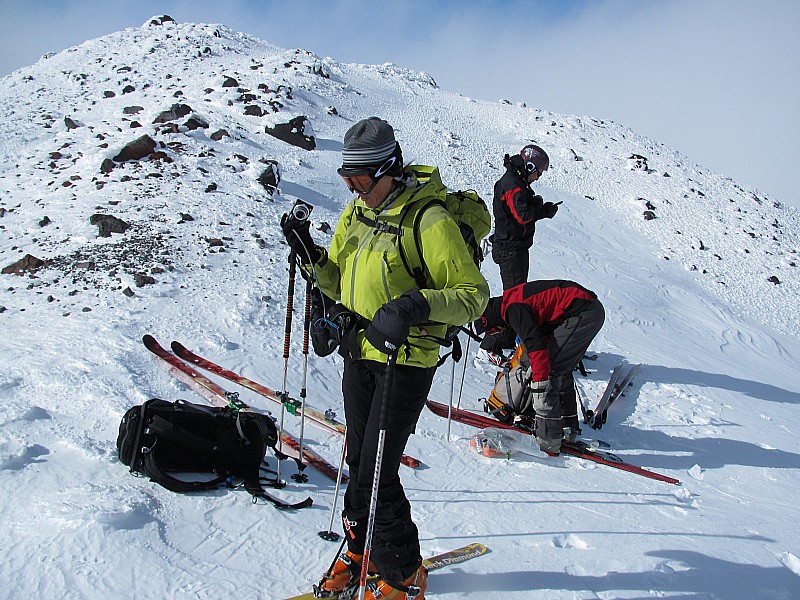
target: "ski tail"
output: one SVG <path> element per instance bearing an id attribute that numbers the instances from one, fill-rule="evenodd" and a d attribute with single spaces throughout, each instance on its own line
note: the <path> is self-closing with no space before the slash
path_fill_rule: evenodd
<path id="1" fill-rule="evenodd" d="M 561 449 L 562 453 L 571 455 L 656 480 L 672 484 L 680 484 L 679 480 L 626 462 L 618 456 L 609 452 L 599 451 L 582 444 L 573 444 L 563 439 Z M 452 408 L 452 419 L 470 426 L 481 428 L 493 427 L 504 429 L 514 429 L 529 434 L 529 431 L 493 419 L 484 415 L 458 408 Z M 447 418 L 449 406 L 428 399 L 425 403 L 431 411 L 438 416 Z"/>

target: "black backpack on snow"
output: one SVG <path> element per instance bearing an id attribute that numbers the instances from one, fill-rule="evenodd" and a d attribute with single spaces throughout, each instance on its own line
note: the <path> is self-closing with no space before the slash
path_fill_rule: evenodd
<path id="1" fill-rule="evenodd" d="M 273 419 L 266 414 L 199 405 L 180 400 L 173 402 L 153 399 L 127 410 L 122 419 L 117 440 L 117 450 L 120 461 L 130 467 L 131 474 L 142 474 L 171 491 L 186 492 L 213 489 L 222 484 L 231 486 L 234 478 L 244 480 L 244 487 L 255 497 L 266 498 L 261 482 L 260 469 L 268 448 L 274 448 L 279 436 Z M 200 479 L 177 478 L 174 473 L 206 474 Z"/>

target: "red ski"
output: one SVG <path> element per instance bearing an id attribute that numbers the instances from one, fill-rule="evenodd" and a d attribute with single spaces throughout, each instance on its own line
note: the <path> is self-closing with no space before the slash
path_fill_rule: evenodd
<path id="1" fill-rule="evenodd" d="M 184 362 L 180 358 L 166 350 L 150 334 L 143 336 L 143 342 L 147 349 L 168 365 L 175 375 L 212 403 L 218 406 L 230 406 L 238 410 L 252 411 L 254 410 L 230 394 L 223 388 L 200 373 Z M 304 446 L 301 462 L 310 465 L 334 481 L 337 480 L 338 470 L 321 456 Z M 282 451 L 293 458 L 299 459 L 300 442 L 284 431 L 281 437 L 282 445 Z M 347 481 L 347 476 L 342 474 L 342 481 Z"/>
<path id="2" fill-rule="evenodd" d="M 660 474 L 626 462 L 618 456 L 608 452 L 598 451 L 587 446 L 563 441 L 560 452 L 640 475 L 648 478 L 673 484 L 680 484 L 680 480 Z M 479 428 L 487 428 L 491 427 L 503 429 L 513 429 L 529 434 L 530 432 L 512 425 L 505 424 L 490 417 L 469 411 L 452 407 L 452 420 Z M 431 411 L 438 416 L 447 417 L 449 406 L 427 399 L 426 404 Z"/>
<path id="3" fill-rule="evenodd" d="M 227 369 L 191 351 L 177 341 L 172 341 L 171 346 L 174 353 L 179 357 L 195 366 L 236 383 L 280 405 L 282 402 L 277 392 L 263 385 L 233 371 Z M 307 403 L 303 409 L 295 399 L 285 403 L 288 411 L 299 416 L 301 412 L 314 423 L 339 434 L 344 435 L 345 431 L 345 424 L 335 419 L 335 415 L 328 413 L 323 413 L 311 407 Z M 402 463 L 413 468 L 419 467 L 421 463 L 418 459 L 404 454 L 401 459 Z"/>

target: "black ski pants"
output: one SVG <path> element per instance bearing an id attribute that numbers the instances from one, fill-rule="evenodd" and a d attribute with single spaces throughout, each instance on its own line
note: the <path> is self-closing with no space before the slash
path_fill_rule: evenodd
<path id="1" fill-rule="evenodd" d="M 522 248 L 514 246 L 495 244 L 492 248 L 492 257 L 495 263 L 499 266 L 502 284 L 504 291 L 520 284 L 528 281 L 529 261 L 529 247 Z"/>
<path id="2" fill-rule="evenodd" d="M 390 582 L 400 583 L 412 575 L 421 563 L 418 530 L 411 517 L 411 507 L 405 495 L 399 474 L 400 461 L 409 436 L 413 433 L 431 387 L 435 368 L 427 369 L 396 364 L 393 388 L 390 399 L 373 536 L 371 559 L 375 564 L 381 577 Z M 368 519 L 379 431 L 379 422 L 386 368 L 386 364 L 365 360 L 355 360 L 347 358 L 345 362 L 342 385 L 347 429 L 347 451 L 346 458 L 350 477 L 344 498 L 343 521 L 350 551 L 359 554 L 363 553 Z"/>

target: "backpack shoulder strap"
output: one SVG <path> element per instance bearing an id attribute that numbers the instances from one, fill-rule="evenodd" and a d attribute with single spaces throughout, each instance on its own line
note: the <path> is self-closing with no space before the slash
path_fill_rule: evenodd
<path id="1" fill-rule="evenodd" d="M 433 199 L 424 202 L 412 203 L 404 208 L 400 218 L 401 227 L 406 227 L 406 218 L 411 209 L 417 209 L 411 226 L 411 230 L 413 241 L 413 246 L 410 241 L 404 242 L 405 236 L 400 241 L 400 256 L 407 271 L 413 277 L 418 288 L 422 289 L 430 286 L 425 274 L 428 270 L 425 264 L 419 236 L 421 221 L 426 211 L 433 205 L 438 205 L 447 210 L 445 203 L 439 199 Z"/>

